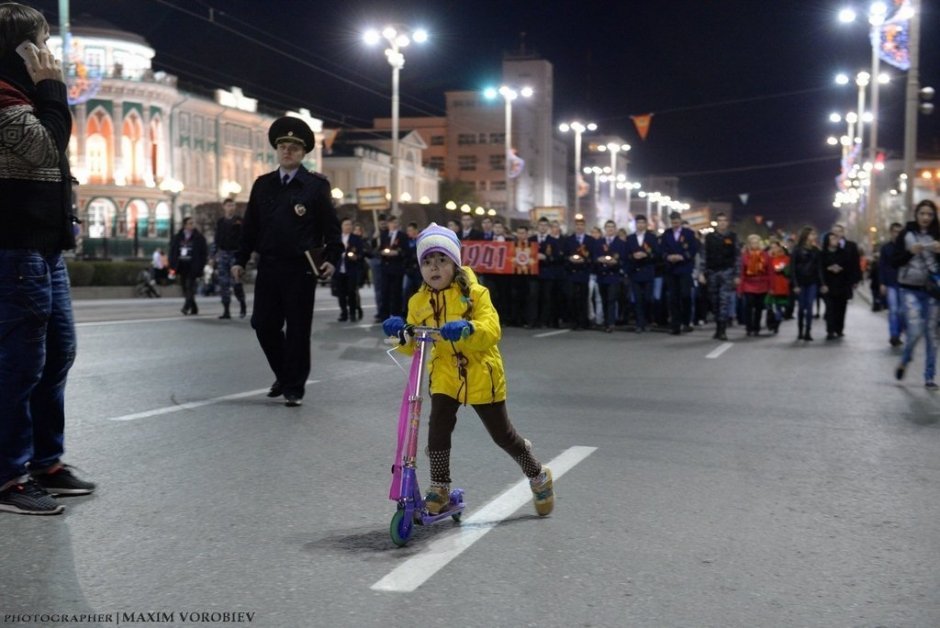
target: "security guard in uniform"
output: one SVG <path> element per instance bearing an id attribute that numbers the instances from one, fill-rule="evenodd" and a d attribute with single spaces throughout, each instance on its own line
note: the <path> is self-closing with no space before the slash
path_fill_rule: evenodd
<path id="1" fill-rule="evenodd" d="M 330 278 L 343 251 L 339 221 L 331 200 L 331 190 L 328 180 L 318 173 L 309 172 L 301 165 L 304 155 L 315 147 L 315 135 L 302 119 L 283 116 L 273 122 L 268 133 L 270 143 L 276 150 L 280 168 L 258 178 L 253 185 L 243 223 L 241 245 L 232 270 L 233 277 L 239 280 L 253 251 L 260 255 L 251 323 L 276 379 L 269 392 L 268 397 L 284 396 L 288 407 L 300 406 L 310 368 L 310 343 L 314 301 L 317 282 L 310 259 L 319 264 L 318 271 L 323 278 Z M 322 257 L 306 253 L 323 246 Z"/>

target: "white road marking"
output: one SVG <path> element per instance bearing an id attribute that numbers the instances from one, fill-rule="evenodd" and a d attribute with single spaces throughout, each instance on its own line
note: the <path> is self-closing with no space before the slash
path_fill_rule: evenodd
<path id="1" fill-rule="evenodd" d="M 717 348 L 712 351 L 706 355 L 706 358 L 715 359 L 721 356 L 725 352 L 734 346 L 733 343 L 728 342 L 724 342 Z"/>
<path id="2" fill-rule="evenodd" d="M 548 337 L 561 334 L 568 333 L 572 330 L 569 329 L 561 329 L 563 330 L 558 330 L 536 334 L 532 337 L 539 338 Z"/>
<path id="3" fill-rule="evenodd" d="M 370 587 L 373 591 L 412 592 L 509 516 L 524 505 L 531 503 L 532 495 L 527 479 L 523 479 L 467 518 L 463 519 L 459 530 L 434 541 L 419 554 L 412 557 Z M 595 451 L 596 447 L 574 445 L 546 464 L 552 471 L 555 481 Z"/>
<path id="4" fill-rule="evenodd" d="M 83 322 L 74 324 L 76 328 L 85 327 L 110 326 L 130 324 L 152 323 L 178 321 L 185 321 L 195 319 L 207 319 L 216 318 L 217 314 L 207 314 L 191 316 L 180 315 L 168 317 L 129 319 L 119 320 Z M 337 312 L 341 309 L 338 307 L 329 307 L 315 308 L 315 313 L 328 312 Z M 375 307 L 371 305 L 364 305 L 362 309 L 371 309 Z M 249 317 L 244 320 L 251 320 Z"/>
<path id="5" fill-rule="evenodd" d="M 186 403 L 154 409 L 152 410 L 109 418 L 110 421 L 130 421 L 153 417 L 206 406 L 226 401 L 240 399 L 259 395 L 268 392 L 270 388 L 265 388 L 199 401 Z M 315 384 L 321 380 L 308 380 L 305 384 Z"/>

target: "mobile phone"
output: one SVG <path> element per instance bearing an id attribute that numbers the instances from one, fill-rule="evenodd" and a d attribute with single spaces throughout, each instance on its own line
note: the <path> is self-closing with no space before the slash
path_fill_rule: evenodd
<path id="1" fill-rule="evenodd" d="M 27 64 L 30 62 L 30 58 L 27 52 L 31 47 L 34 54 L 38 57 L 39 48 L 37 47 L 35 43 L 29 40 L 24 40 L 21 44 L 17 46 L 15 50 Z"/>

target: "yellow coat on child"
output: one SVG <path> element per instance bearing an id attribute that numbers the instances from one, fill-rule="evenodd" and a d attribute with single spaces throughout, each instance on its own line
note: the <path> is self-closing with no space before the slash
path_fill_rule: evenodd
<path id="1" fill-rule="evenodd" d="M 474 329 L 474 333 L 456 342 L 437 339 L 434 343 L 430 355 L 429 374 L 431 394 L 444 394 L 465 404 L 473 405 L 495 403 L 506 399 L 506 384 L 503 364 L 498 345 L 501 335 L 501 328 L 497 312 L 492 303 L 488 289 L 480 284 L 470 267 L 462 267 L 470 279 L 469 304 L 455 280 L 447 289 L 435 292 L 425 284 L 409 299 L 407 322 L 412 325 L 441 327 L 448 322 L 462 320 L 470 307 L 469 321 Z M 398 348 L 403 353 L 410 355 L 415 351 L 414 341 Z M 465 363 L 465 371 L 460 368 L 461 362 Z"/>

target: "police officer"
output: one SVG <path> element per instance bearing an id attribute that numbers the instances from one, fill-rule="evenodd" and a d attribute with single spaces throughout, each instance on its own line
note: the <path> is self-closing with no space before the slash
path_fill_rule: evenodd
<path id="1" fill-rule="evenodd" d="M 226 198 L 222 203 L 224 215 L 217 221 L 215 236 L 216 260 L 223 312 L 219 319 L 231 319 L 230 310 L 231 295 L 233 291 L 240 306 L 239 316 L 243 319 L 246 315 L 246 299 L 242 282 L 233 280 L 230 270 L 240 245 L 242 225 L 242 218 L 236 214 L 236 204 L 234 198 Z"/>
<path id="2" fill-rule="evenodd" d="M 251 324 L 276 379 L 269 392 L 268 397 L 284 396 L 288 407 L 300 406 L 310 368 L 310 342 L 317 274 L 327 279 L 332 275 L 343 251 L 339 222 L 331 200 L 331 189 L 327 178 L 303 168 L 301 161 L 315 146 L 315 137 L 306 123 L 299 118 L 283 117 L 273 121 L 268 133 L 270 143 L 276 150 L 279 168 L 258 178 L 253 184 L 243 223 L 241 244 L 231 273 L 239 281 L 253 250 L 260 254 Z"/>

